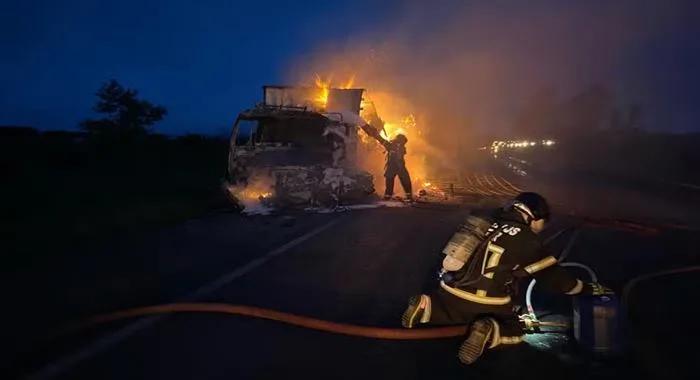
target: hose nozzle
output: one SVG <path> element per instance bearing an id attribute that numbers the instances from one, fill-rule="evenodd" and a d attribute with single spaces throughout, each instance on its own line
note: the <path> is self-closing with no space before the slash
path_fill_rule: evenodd
<path id="1" fill-rule="evenodd" d="M 541 333 L 540 327 L 549 327 L 568 328 L 569 324 L 556 322 L 539 321 L 534 313 L 528 313 L 519 316 L 519 320 L 525 325 L 524 329 L 526 333 Z"/>

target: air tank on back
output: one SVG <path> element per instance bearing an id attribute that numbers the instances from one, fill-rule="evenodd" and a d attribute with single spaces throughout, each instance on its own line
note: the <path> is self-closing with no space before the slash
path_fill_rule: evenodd
<path id="1" fill-rule="evenodd" d="M 485 238 L 488 231 L 491 225 L 490 221 L 474 215 L 470 215 L 467 219 L 465 223 L 463 223 L 444 248 L 443 252 L 446 256 L 443 262 L 443 268 L 448 271 L 457 271 L 468 261 Z"/>

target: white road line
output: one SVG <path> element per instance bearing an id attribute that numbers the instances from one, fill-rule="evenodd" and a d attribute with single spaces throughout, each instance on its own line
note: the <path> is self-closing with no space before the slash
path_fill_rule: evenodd
<path id="1" fill-rule="evenodd" d="M 490 187 L 494 188 L 496 187 L 490 180 L 486 174 L 482 174 L 482 176 L 484 180 Z"/>
<path id="2" fill-rule="evenodd" d="M 498 182 L 500 186 L 512 195 L 522 192 L 522 190 L 518 188 L 511 183 L 509 181 L 502 177 L 497 177 L 493 176 L 494 180 Z"/>
<path id="3" fill-rule="evenodd" d="M 472 182 L 472 176 L 470 173 L 470 175 L 466 177 L 466 181 L 468 182 L 469 186 L 475 187 L 474 186 L 476 185 Z"/>
<path id="4" fill-rule="evenodd" d="M 481 191 L 486 195 L 499 195 L 499 194 L 489 189 L 487 185 L 484 184 L 478 176 L 479 175 L 475 174 L 474 177 Z"/>
<path id="5" fill-rule="evenodd" d="M 511 196 L 512 194 L 512 190 L 508 189 L 505 187 L 503 185 L 494 175 L 490 175 L 491 179 L 493 179 L 494 187 L 499 189 L 499 192 L 503 195 L 507 196 Z"/>
<path id="6" fill-rule="evenodd" d="M 506 179 L 502 177 L 501 176 L 502 181 L 515 191 L 517 193 L 523 192 L 522 191 L 522 190 Z"/>
<path id="7" fill-rule="evenodd" d="M 493 194 L 494 195 L 503 196 L 507 196 L 510 194 L 507 192 L 502 191 L 504 190 L 497 188 L 499 187 L 493 184 L 490 180 L 486 174 L 482 174 L 483 179 L 488 186 L 491 190 L 490 190 Z"/>
<path id="8" fill-rule="evenodd" d="M 23 380 L 40 380 L 51 379 L 69 371 L 82 362 L 94 357 L 109 348 L 123 341 L 135 333 L 151 326 L 164 319 L 164 315 L 142 318 L 112 333 L 73 353 L 63 357 L 35 372 L 23 378 Z M 234 280 L 247 274 L 277 256 L 306 241 L 338 223 L 341 219 L 335 219 L 267 253 L 263 256 L 225 275 L 187 294 L 175 302 L 190 302 L 213 293 Z"/>

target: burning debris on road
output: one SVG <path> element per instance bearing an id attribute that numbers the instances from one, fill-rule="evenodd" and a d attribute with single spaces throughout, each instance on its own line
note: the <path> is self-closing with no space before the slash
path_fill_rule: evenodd
<path id="1" fill-rule="evenodd" d="M 434 185 L 430 182 L 423 183 L 423 187 L 419 190 L 418 195 L 419 199 L 423 199 L 428 201 L 439 200 L 445 200 L 449 199 L 448 194 L 445 190 L 438 187 L 438 186 Z"/>

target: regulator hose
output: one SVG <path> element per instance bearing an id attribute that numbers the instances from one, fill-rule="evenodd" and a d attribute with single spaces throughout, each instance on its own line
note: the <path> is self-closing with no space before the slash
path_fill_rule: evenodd
<path id="1" fill-rule="evenodd" d="M 569 262 L 563 262 L 568 257 L 581 230 L 577 229 L 571 237 L 570 239 L 558 260 L 560 265 L 564 267 L 575 267 L 583 269 L 587 271 L 590 277 L 592 282 L 597 283 L 598 279 L 596 273 L 589 267 L 581 263 Z M 536 318 L 531 299 L 533 290 L 536 283 L 536 279 L 532 279 L 529 284 L 526 291 L 525 298 L 526 306 L 528 313 Z M 556 237 L 556 233 L 554 237 Z"/>
<path id="2" fill-rule="evenodd" d="M 583 264 L 574 262 L 566 262 L 558 264 L 564 267 L 575 267 L 583 269 L 587 271 L 591 279 L 591 282 L 595 283 L 599 282 L 597 276 L 593 270 L 589 267 Z M 535 315 L 534 309 L 531 299 L 533 290 L 536 283 L 536 279 L 532 279 L 527 288 L 525 298 L 526 296 L 526 306 L 529 314 Z"/>

